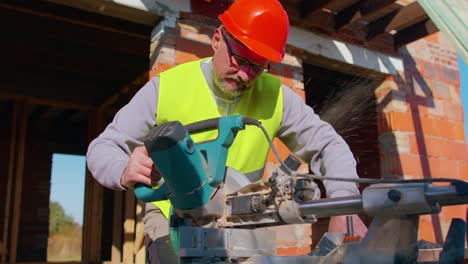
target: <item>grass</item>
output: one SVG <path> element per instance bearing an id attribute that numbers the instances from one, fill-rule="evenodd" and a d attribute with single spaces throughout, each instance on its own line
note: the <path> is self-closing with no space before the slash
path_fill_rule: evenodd
<path id="1" fill-rule="evenodd" d="M 73 261 L 80 262 L 81 260 L 82 238 L 82 229 L 79 225 L 66 228 L 60 232 L 49 236 L 48 242 L 47 253 L 47 262 L 69 262 Z"/>

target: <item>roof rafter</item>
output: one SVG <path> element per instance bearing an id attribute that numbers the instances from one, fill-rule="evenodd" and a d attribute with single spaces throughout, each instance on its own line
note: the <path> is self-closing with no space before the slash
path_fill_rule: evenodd
<path id="1" fill-rule="evenodd" d="M 431 34 L 432 34 L 438 31 L 438 29 L 432 21 L 428 18 L 404 29 L 397 32 L 394 36 L 394 44 L 396 48 L 398 48 L 409 43 Z"/>
<path id="2" fill-rule="evenodd" d="M 308 15 L 315 12 L 316 11 L 321 9 L 327 4 L 332 1 L 330 0 L 317 0 L 313 1 L 307 0 L 303 0 L 299 2 L 299 10 L 300 18 L 304 18 Z"/>
<path id="3" fill-rule="evenodd" d="M 400 9 L 393 19 L 388 24 L 385 28 L 385 32 L 390 32 L 394 30 L 398 31 L 409 26 L 426 19 L 427 15 L 419 4 L 418 2 L 413 2 Z"/>
<path id="4" fill-rule="evenodd" d="M 343 10 L 336 15 L 335 22 L 335 29 L 338 30 L 342 28 L 346 27 L 352 24 L 364 21 L 367 23 L 375 20 L 393 11 L 400 6 L 394 2 L 397 0 L 365 0 L 357 3 Z"/>
<path id="5" fill-rule="evenodd" d="M 418 2 L 413 2 L 392 12 L 372 22 L 368 25 L 367 40 L 370 40 L 379 36 L 385 33 L 394 35 L 401 31 L 407 32 L 406 29 L 410 28 L 413 30 L 423 30 L 423 32 L 413 32 L 415 36 L 424 37 L 424 31 L 425 33 L 424 26 L 419 25 L 415 27 L 411 27 L 421 22 L 428 20 L 428 17 Z"/>

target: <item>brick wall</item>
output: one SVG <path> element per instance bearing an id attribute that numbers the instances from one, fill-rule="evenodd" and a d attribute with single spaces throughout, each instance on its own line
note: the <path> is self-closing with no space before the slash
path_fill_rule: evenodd
<path id="1" fill-rule="evenodd" d="M 382 176 L 392 178 L 429 178 L 448 177 L 466 180 L 467 164 L 468 159 L 464 133 L 464 124 L 463 109 L 460 97 L 460 79 L 455 51 L 448 45 L 441 34 L 436 33 L 418 41 L 414 42 L 399 50 L 404 62 L 404 71 L 397 76 L 388 77 L 376 92 L 379 103 L 379 138 L 381 150 L 382 166 Z M 456 217 L 465 218 L 466 205 L 444 208 L 441 214 L 432 216 L 422 216 L 420 223 L 420 238 L 436 242 L 442 242 L 449 227 L 451 218 Z"/>

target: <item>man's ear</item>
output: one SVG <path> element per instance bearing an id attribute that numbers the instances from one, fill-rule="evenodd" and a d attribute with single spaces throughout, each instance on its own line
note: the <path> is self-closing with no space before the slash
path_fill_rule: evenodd
<path id="1" fill-rule="evenodd" d="M 221 34 L 220 27 L 216 28 L 212 37 L 212 47 L 213 51 L 215 51 L 220 47 L 222 39 Z"/>

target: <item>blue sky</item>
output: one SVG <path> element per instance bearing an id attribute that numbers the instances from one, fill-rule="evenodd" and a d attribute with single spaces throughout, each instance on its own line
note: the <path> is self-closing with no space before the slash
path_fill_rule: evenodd
<path id="1" fill-rule="evenodd" d="M 67 214 L 73 217 L 73 218 L 77 223 L 82 224 L 83 220 L 84 196 L 85 174 L 85 157 L 83 156 L 62 154 L 54 153 L 52 160 L 52 179 L 50 200 L 57 201 L 61 204 Z"/>
<path id="2" fill-rule="evenodd" d="M 462 102 L 464 110 L 464 117 L 465 137 L 465 142 L 467 138 L 468 117 L 468 69 L 468 65 L 464 62 L 460 56 L 458 56 L 459 69 L 460 69 L 461 84 L 460 88 L 461 90 L 461 94 Z"/>

